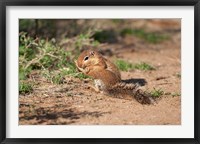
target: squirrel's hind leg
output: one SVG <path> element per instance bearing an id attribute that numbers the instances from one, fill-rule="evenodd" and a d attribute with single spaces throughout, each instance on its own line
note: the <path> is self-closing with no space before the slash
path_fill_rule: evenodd
<path id="1" fill-rule="evenodd" d="M 90 85 L 87 86 L 87 87 L 92 89 L 96 92 L 99 93 L 103 93 L 103 82 L 102 84 L 101 80 L 95 79 L 94 82 L 94 86 Z"/>

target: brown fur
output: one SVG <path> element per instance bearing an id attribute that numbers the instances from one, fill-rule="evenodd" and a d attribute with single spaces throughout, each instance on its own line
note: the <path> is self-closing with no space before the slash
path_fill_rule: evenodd
<path id="1" fill-rule="evenodd" d="M 75 63 L 78 69 L 85 74 L 94 78 L 94 79 L 98 79 L 104 82 L 100 85 L 107 87 L 106 88 L 102 90 L 106 91 L 106 92 L 119 98 L 124 98 L 122 94 L 127 94 L 132 98 L 134 97 L 137 101 L 143 104 L 149 104 L 153 102 L 153 100 L 150 95 L 151 94 L 146 93 L 139 89 L 137 88 L 140 87 L 136 84 L 128 84 L 124 82 L 121 81 L 121 76 L 119 71 L 117 67 L 110 61 L 101 55 L 98 51 L 87 50 L 82 52 Z M 97 91 L 99 91 L 99 89 L 97 86 Z"/>

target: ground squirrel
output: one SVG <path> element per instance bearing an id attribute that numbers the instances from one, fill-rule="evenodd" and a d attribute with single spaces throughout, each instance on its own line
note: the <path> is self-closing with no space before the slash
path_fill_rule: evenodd
<path id="1" fill-rule="evenodd" d="M 129 95 L 129 98 L 134 98 L 139 102 L 143 104 L 150 104 L 154 102 L 154 101 L 150 94 L 141 90 L 139 84 L 131 83 L 126 83 L 121 80 L 121 77 L 120 72 L 116 66 L 110 61 L 104 57 L 99 52 L 92 50 L 86 50 L 84 51 L 83 51 L 75 62 L 77 68 L 86 75 L 90 76 L 95 79 L 94 80 L 95 84 L 94 90 L 98 92 L 105 92 L 111 95 L 119 98 L 123 98 L 124 94 Z"/>

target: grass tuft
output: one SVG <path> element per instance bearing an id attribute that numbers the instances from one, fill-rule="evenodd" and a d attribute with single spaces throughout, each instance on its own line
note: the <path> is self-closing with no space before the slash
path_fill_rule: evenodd
<path id="1" fill-rule="evenodd" d="M 170 95 L 174 96 L 172 97 L 181 96 L 181 94 L 177 92 L 175 92 Z"/>
<path id="2" fill-rule="evenodd" d="M 164 91 L 161 89 L 155 89 L 155 88 L 150 92 L 153 97 L 159 97 L 164 94 Z"/>
<path id="3" fill-rule="evenodd" d="M 144 62 L 140 62 L 142 63 L 136 64 L 134 65 L 134 69 L 142 70 L 145 71 L 150 70 L 154 70 L 156 69 L 152 66 Z"/>
<path id="4" fill-rule="evenodd" d="M 151 70 L 155 70 L 155 68 L 149 64 L 148 64 L 144 62 L 139 63 L 137 64 L 133 64 L 123 60 L 119 59 L 115 61 L 116 66 L 121 70 L 123 71 L 136 70 L 136 69 L 139 70 L 146 71 Z"/>
<path id="5" fill-rule="evenodd" d="M 119 59 L 115 61 L 116 66 L 120 69 L 118 70 L 126 71 L 134 69 L 133 68 L 133 64 L 120 59 Z"/>
<path id="6" fill-rule="evenodd" d="M 150 43 L 157 44 L 155 43 L 159 43 L 165 40 L 166 40 L 170 38 L 166 35 L 161 34 L 157 33 L 150 32 L 146 32 L 142 29 L 123 29 L 120 34 L 121 34 L 121 36 L 129 35 L 133 35 L 140 38 L 145 40 L 146 41 Z"/>
<path id="7" fill-rule="evenodd" d="M 21 82 L 19 85 L 19 93 L 21 94 L 25 94 L 29 93 L 33 91 L 33 85 L 29 83 Z"/>

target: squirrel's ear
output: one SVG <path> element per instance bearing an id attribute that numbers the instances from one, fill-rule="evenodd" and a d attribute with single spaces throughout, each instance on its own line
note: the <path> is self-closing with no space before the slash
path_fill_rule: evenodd
<path id="1" fill-rule="evenodd" d="M 96 53 L 93 51 L 91 51 L 90 54 L 93 55 Z"/>

